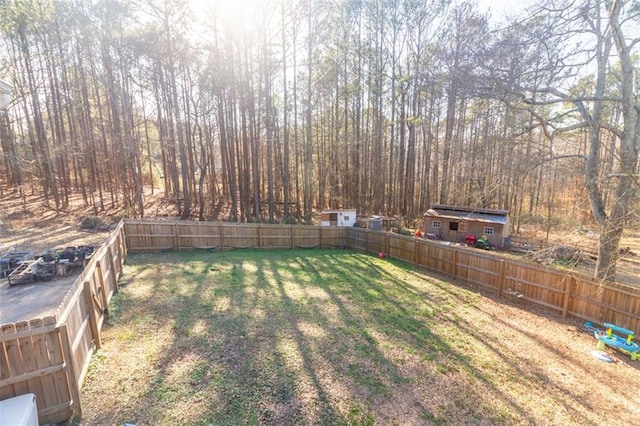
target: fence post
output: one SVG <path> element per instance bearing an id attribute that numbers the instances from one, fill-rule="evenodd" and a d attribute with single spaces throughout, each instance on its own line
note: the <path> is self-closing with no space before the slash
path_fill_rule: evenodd
<path id="1" fill-rule="evenodd" d="M 501 260 L 500 273 L 498 287 L 498 297 L 501 297 L 502 295 L 506 277 L 506 262 L 503 260 Z"/>
<path id="2" fill-rule="evenodd" d="M 419 264 L 420 254 L 420 240 L 416 239 L 414 241 L 414 264 L 417 265 Z"/>
<path id="3" fill-rule="evenodd" d="M 365 232 L 365 251 L 367 252 L 371 252 L 370 234 L 371 232 L 368 228 Z"/>
<path id="4" fill-rule="evenodd" d="M 70 392 L 72 400 L 71 407 L 73 411 L 78 417 L 82 417 L 82 409 L 80 399 L 80 395 L 78 383 L 78 379 L 75 374 L 75 363 L 71 349 L 72 343 L 67 328 L 67 324 L 62 324 L 59 328 L 61 342 L 68 374 L 68 379 L 67 381 L 70 388 Z"/>
<path id="5" fill-rule="evenodd" d="M 562 316 L 563 319 L 566 319 L 568 313 L 570 300 L 573 286 L 574 279 L 573 275 L 569 275 L 565 280 L 564 287 L 563 305 Z"/>
<path id="6" fill-rule="evenodd" d="M 112 246 L 108 246 L 107 249 L 108 258 L 109 258 L 110 269 L 112 273 L 114 284 L 114 293 L 118 293 L 118 279 L 116 275 L 116 271 L 114 257 L 112 253 Z M 100 263 L 97 261 L 96 259 L 96 263 Z"/>
<path id="7" fill-rule="evenodd" d="M 98 325 L 98 321 L 96 317 L 95 309 L 91 290 L 90 281 L 86 280 L 83 284 L 83 295 L 87 312 L 89 319 L 89 324 L 92 336 L 97 349 L 101 349 L 101 342 L 100 331 Z"/>
<path id="8" fill-rule="evenodd" d="M 386 233 L 385 248 L 385 250 L 384 250 L 387 256 L 390 256 L 390 234 L 388 233 Z"/>
<path id="9" fill-rule="evenodd" d="M 294 224 L 290 224 L 291 245 L 291 249 L 294 249 L 295 247 L 295 237 L 294 232 L 295 234 L 295 229 L 293 225 Z"/>
<path id="10" fill-rule="evenodd" d="M 257 225 L 257 232 L 258 244 L 258 248 L 262 248 L 262 244 L 261 229 L 262 226 L 259 222 Z"/>
<path id="11" fill-rule="evenodd" d="M 65 357 L 64 348 L 63 350 L 64 344 L 61 339 L 59 330 L 57 326 L 53 332 L 44 334 L 48 350 L 51 365 L 62 365 L 62 370 L 53 374 L 54 384 L 59 401 L 70 401 L 73 399 L 68 378 L 69 374 L 68 366 L 66 366 L 64 361 Z M 57 322 L 56 317 L 45 317 L 43 320 L 43 326 L 55 326 Z"/>
<path id="12" fill-rule="evenodd" d="M 458 251 L 457 249 L 453 249 L 452 269 L 452 274 L 453 278 L 457 278 L 457 269 L 458 261 Z"/>
<path id="13" fill-rule="evenodd" d="M 224 251 L 224 238 L 223 231 L 222 222 L 219 223 L 220 242 L 220 251 Z"/>
<path id="14" fill-rule="evenodd" d="M 128 255 L 128 250 L 126 242 L 126 234 L 125 225 L 124 221 L 121 221 L 121 224 L 120 229 L 117 235 L 117 240 L 119 241 L 118 245 L 120 252 L 120 254 L 125 260 Z"/>
<path id="15" fill-rule="evenodd" d="M 175 237 L 177 249 L 179 251 L 181 251 L 180 239 L 178 227 L 178 223 L 176 222 L 174 222 L 174 227 Z"/>
<path id="16" fill-rule="evenodd" d="M 101 294 L 101 298 L 104 308 L 103 314 L 105 318 L 105 321 L 109 319 L 109 313 L 108 308 L 109 300 L 108 302 L 107 292 L 105 288 L 105 282 L 101 265 L 101 261 L 96 261 L 95 268 L 95 273 L 97 274 L 98 278 L 99 291 Z"/>
<path id="17" fill-rule="evenodd" d="M 322 234 L 323 226 L 319 227 L 319 248 L 323 249 L 323 243 Z"/>

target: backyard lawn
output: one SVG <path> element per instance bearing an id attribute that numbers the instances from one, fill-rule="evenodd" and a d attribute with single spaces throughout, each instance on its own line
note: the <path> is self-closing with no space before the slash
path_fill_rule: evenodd
<path id="1" fill-rule="evenodd" d="M 580 321 L 565 321 L 555 314 L 535 309 L 515 297 L 495 299 L 403 263 L 348 250 L 253 250 L 173 252 L 129 255 L 120 290 L 111 302 L 109 323 L 102 329 L 102 348 L 93 357 L 82 392 L 84 425 L 266 424 L 396 424 L 400 425 L 433 424 L 640 424 L 640 361 L 632 362 L 624 355 L 614 355 L 614 363 L 601 362 L 591 355 L 597 344 L 593 336 L 582 330 Z"/>

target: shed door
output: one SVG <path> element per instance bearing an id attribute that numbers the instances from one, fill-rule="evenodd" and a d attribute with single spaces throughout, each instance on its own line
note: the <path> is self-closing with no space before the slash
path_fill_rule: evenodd
<path id="1" fill-rule="evenodd" d="M 458 234 L 459 222 L 455 221 L 450 221 L 448 225 L 447 236 L 446 240 L 448 241 L 455 242 L 458 240 Z"/>
<path id="2" fill-rule="evenodd" d="M 336 213 L 330 213 L 329 216 L 330 226 L 338 226 L 338 214 Z"/>

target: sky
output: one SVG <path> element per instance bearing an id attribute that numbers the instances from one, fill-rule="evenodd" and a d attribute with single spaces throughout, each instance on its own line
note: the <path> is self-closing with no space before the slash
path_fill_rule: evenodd
<path id="1" fill-rule="evenodd" d="M 528 6 L 538 3 L 536 0 L 476 0 L 481 11 L 485 12 L 487 11 L 491 11 L 492 18 L 497 21 L 506 21 L 505 17 L 517 15 L 525 11 Z"/>

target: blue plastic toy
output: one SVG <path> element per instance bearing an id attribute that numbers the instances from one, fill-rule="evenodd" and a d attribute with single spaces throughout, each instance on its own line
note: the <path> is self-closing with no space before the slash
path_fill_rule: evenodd
<path id="1" fill-rule="evenodd" d="M 614 348 L 630 356 L 631 360 L 636 360 L 640 352 L 640 346 L 636 343 L 632 341 L 634 337 L 634 332 L 628 329 L 609 323 L 604 323 L 605 330 L 594 328 L 591 323 L 587 323 L 586 326 L 594 332 L 594 336 L 598 341 L 597 350 L 604 351 L 606 346 Z M 622 335 L 626 335 L 626 338 L 614 333 L 615 332 Z"/>

